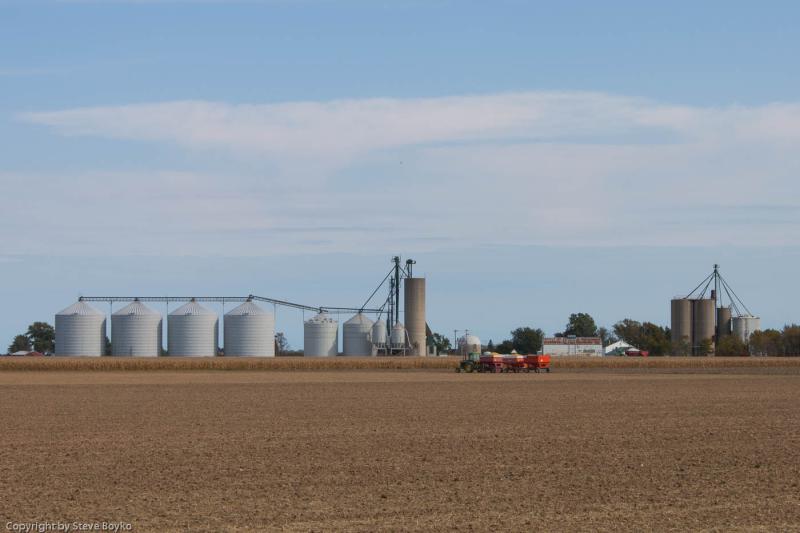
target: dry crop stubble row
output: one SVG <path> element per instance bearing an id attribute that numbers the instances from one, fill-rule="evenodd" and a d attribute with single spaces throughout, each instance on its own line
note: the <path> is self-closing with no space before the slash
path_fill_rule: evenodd
<path id="1" fill-rule="evenodd" d="M 0 371 L 27 371 L 44 370 L 69 371 L 204 370 L 367 370 L 456 369 L 460 357 L 291 357 L 257 358 L 222 357 L 168 357 L 148 358 L 126 357 L 0 357 Z M 800 357 L 657 357 L 643 358 L 621 357 L 567 357 L 552 357 L 552 369 L 712 369 L 735 368 L 800 368 Z"/>

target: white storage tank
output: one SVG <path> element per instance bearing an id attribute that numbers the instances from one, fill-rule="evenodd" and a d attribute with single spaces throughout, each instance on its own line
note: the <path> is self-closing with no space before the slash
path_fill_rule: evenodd
<path id="1" fill-rule="evenodd" d="M 275 323 L 273 314 L 264 310 L 252 301 L 248 301 L 225 314 L 224 327 L 224 343 L 226 356 L 275 357 Z"/>
<path id="2" fill-rule="evenodd" d="M 92 307 L 85 302 L 80 301 L 55 314 L 55 356 L 103 356 L 105 349 L 106 327 L 106 315 Z"/>
<path id="3" fill-rule="evenodd" d="M 406 348 L 406 333 L 404 325 L 400 322 L 396 322 L 392 327 L 392 330 L 390 336 L 391 349 L 402 349 Z"/>
<path id="4" fill-rule="evenodd" d="M 475 353 L 481 353 L 482 349 L 481 340 L 476 336 L 472 334 L 468 333 L 459 339 L 459 349 L 460 353 L 464 354 Z"/>
<path id="5" fill-rule="evenodd" d="M 737 317 L 733 317 L 731 320 L 733 334 L 746 343 L 748 342 L 753 332 L 760 330 L 760 318 L 753 316 L 741 316 Z"/>
<path id="6" fill-rule="evenodd" d="M 161 314 L 151 309 L 140 301 L 136 300 L 125 307 L 113 313 L 111 319 L 112 355 L 119 356 L 157 357 L 161 354 L 162 344 L 162 318 Z"/>
<path id="7" fill-rule="evenodd" d="M 304 323 L 304 355 L 314 357 L 338 356 L 338 322 L 325 312 L 321 312 Z"/>
<path id="8" fill-rule="evenodd" d="M 350 356 L 368 356 L 372 355 L 372 346 L 371 335 L 373 323 L 370 319 L 361 313 L 360 312 L 343 324 L 343 354 Z"/>
<path id="9" fill-rule="evenodd" d="M 379 319 L 373 324 L 371 334 L 371 341 L 373 345 L 377 348 L 385 348 L 388 341 L 387 326 L 385 321 Z"/>
<path id="10" fill-rule="evenodd" d="M 214 312 L 204 307 L 194 299 L 168 315 L 168 346 L 169 356 L 216 356 L 218 343 L 218 317 Z"/>

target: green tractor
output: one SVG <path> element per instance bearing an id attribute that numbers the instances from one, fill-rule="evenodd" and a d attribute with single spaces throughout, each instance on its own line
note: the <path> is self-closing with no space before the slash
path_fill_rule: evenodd
<path id="1" fill-rule="evenodd" d="M 460 373 L 461 372 L 471 373 L 476 371 L 480 371 L 480 353 L 473 352 L 463 356 L 462 361 L 460 361 L 459 365 L 456 369 L 456 372 Z"/>

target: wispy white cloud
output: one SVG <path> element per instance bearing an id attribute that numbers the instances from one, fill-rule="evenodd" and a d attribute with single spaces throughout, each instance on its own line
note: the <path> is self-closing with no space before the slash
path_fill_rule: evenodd
<path id="1" fill-rule="evenodd" d="M 75 176 L 52 192 L 52 212 L 63 212 L 64 198 L 72 196 L 107 221 L 94 230 L 87 215 L 78 215 L 59 231 L 84 239 L 75 246 L 91 245 L 116 232 L 125 236 L 123 249 L 191 253 L 210 249 L 232 254 L 284 253 L 290 251 L 393 250 L 399 242 L 425 249 L 473 243 L 612 245 L 800 244 L 800 213 L 790 207 L 800 203 L 793 184 L 800 166 L 800 105 L 794 103 L 722 108 L 675 105 L 601 93 L 530 92 L 417 99 L 376 99 L 246 105 L 196 101 L 85 108 L 23 114 L 21 120 L 48 126 L 66 136 L 90 136 L 176 145 L 202 154 L 216 150 L 239 156 L 244 163 L 227 174 L 166 172 L 134 176 L 124 172 Z M 250 169 L 254 160 L 268 162 L 271 174 L 257 177 Z M 780 217 L 763 216 L 777 202 L 787 207 Z M 113 209 L 102 204 L 110 195 L 120 199 Z"/>
<path id="2" fill-rule="evenodd" d="M 240 105 L 195 101 L 89 108 L 24 114 L 24 120 L 51 126 L 68 135 L 94 135 L 146 141 L 167 141 L 198 149 L 216 148 L 261 154 L 267 157 L 318 157 L 335 160 L 345 160 L 375 150 L 428 143 L 481 142 L 514 139 L 544 141 L 561 140 L 568 136 L 638 135 L 679 129 L 670 122 L 681 110 L 667 113 L 668 109 L 637 100 L 590 93 L 512 93 L 495 95 L 402 100 L 394 99 L 343 100 L 327 102 L 294 102 L 260 105 Z"/>

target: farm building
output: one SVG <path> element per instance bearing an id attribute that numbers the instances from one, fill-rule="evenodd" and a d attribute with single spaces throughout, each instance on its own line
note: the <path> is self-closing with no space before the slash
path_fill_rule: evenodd
<path id="1" fill-rule="evenodd" d="M 628 343 L 622 340 L 619 340 L 609 345 L 604 348 L 604 355 L 622 355 L 626 351 L 630 349 L 635 349 L 635 347 Z"/>
<path id="2" fill-rule="evenodd" d="M 555 356 L 578 355 L 600 356 L 604 355 L 603 345 L 600 337 L 552 337 L 543 339 L 543 353 L 549 354 Z"/>

